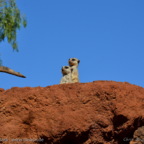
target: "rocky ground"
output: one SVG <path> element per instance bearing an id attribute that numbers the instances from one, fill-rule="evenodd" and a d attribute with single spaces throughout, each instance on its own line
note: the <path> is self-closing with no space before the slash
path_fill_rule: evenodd
<path id="1" fill-rule="evenodd" d="M 0 129 L 1 127 L 0 136 L 0 143 L 5 144 L 75 144 L 144 144 L 144 123 L 144 88 L 124 82 L 104 81 L 94 81 L 96 82 L 86 83 L 65 84 L 43 87 L 37 87 L 33 88 L 29 87 L 20 88 L 16 87 L 6 90 L 0 89 Z"/>

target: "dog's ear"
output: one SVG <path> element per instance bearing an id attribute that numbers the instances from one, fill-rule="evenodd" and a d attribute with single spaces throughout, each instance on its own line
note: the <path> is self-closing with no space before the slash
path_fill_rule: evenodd
<path id="1" fill-rule="evenodd" d="M 78 63 L 80 63 L 80 60 L 78 60 Z"/>

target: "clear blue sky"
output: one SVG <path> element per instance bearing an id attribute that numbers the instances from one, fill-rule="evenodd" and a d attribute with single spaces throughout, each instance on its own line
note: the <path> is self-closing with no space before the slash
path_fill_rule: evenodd
<path id="1" fill-rule="evenodd" d="M 19 46 L 19 52 L 13 52 L 12 48 L 6 41 L 0 44 L 0 50 L 1 58 L 3 61 L 3 65 L 7 66 L 23 74 L 28 78 L 25 79 L 4 73 L 0 73 L 0 88 L 8 89 L 12 87 L 27 87 L 25 86 L 34 87 L 41 86 L 43 87 L 58 84 L 62 76 L 61 71 L 62 66 L 68 65 L 68 58 L 75 57 L 81 60 L 79 67 L 80 80 L 82 83 L 95 81 L 98 80 L 109 80 L 127 82 L 144 87 L 144 0 L 71 0 L 44 0 L 40 1 L 28 0 L 17 0 L 18 7 L 27 17 L 28 24 L 27 28 L 23 28 L 18 32 L 18 36 L 17 38 Z"/>

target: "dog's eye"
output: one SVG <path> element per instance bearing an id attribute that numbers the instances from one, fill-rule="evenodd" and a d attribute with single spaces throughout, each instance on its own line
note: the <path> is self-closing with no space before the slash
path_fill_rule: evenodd
<path id="1" fill-rule="evenodd" d="M 72 61 L 75 61 L 75 59 L 72 59 Z"/>
<path id="2" fill-rule="evenodd" d="M 65 65 L 65 69 L 68 69 L 70 67 L 66 66 Z"/>

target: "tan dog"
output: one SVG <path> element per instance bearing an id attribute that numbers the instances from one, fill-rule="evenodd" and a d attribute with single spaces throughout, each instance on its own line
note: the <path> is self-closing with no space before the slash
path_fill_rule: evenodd
<path id="1" fill-rule="evenodd" d="M 79 80 L 78 67 L 78 66 L 80 62 L 80 60 L 76 58 L 70 58 L 68 62 L 70 67 L 71 67 L 71 73 L 72 79 L 72 83 L 79 82 L 81 82 Z"/>

